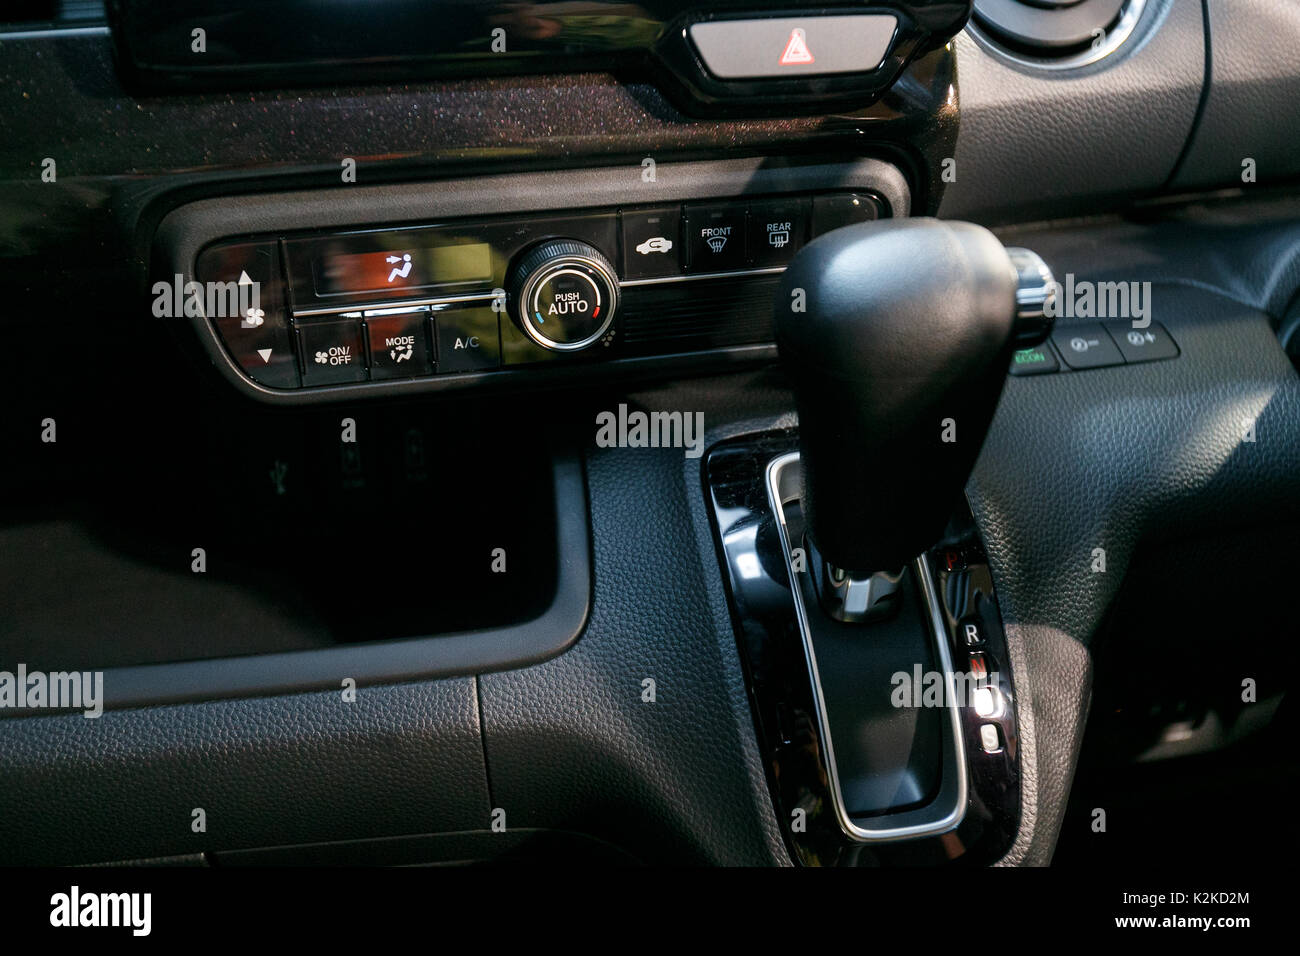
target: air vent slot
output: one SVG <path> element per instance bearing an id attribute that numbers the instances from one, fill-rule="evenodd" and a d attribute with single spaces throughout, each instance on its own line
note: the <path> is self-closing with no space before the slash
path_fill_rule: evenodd
<path id="1" fill-rule="evenodd" d="M 623 295 L 623 353 L 635 355 L 658 354 L 774 341 L 773 300 L 780 276 L 736 280 L 681 282 L 625 289 Z"/>

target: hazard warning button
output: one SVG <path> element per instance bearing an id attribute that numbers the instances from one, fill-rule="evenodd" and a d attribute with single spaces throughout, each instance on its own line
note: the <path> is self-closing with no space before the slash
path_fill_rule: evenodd
<path id="1" fill-rule="evenodd" d="M 869 72 L 879 66 L 891 47 L 897 27 L 897 18 L 889 13 L 766 19 L 715 20 L 693 24 L 689 29 L 689 36 L 708 70 L 719 79 L 773 79 L 794 76 Z"/>
<path id="2" fill-rule="evenodd" d="M 780 60 L 780 65 L 787 66 L 814 63 L 815 59 L 807 45 L 805 31 L 801 28 L 793 28 L 785 50 Z"/>

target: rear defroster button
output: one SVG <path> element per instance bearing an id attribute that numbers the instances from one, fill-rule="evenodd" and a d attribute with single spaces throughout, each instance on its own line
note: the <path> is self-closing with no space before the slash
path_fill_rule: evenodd
<path id="1" fill-rule="evenodd" d="M 756 202 L 751 206 L 749 216 L 749 246 L 754 266 L 761 267 L 783 265 L 789 262 L 806 241 L 811 215 L 811 201 L 805 197 L 796 199 Z"/>

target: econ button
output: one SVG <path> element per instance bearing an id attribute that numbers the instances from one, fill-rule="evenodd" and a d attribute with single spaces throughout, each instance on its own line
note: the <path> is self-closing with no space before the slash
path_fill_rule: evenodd
<path id="1" fill-rule="evenodd" d="M 1009 370 L 1010 374 L 1018 376 L 1045 374 L 1056 372 L 1059 368 L 1058 362 L 1049 345 L 1045 342 L 1036 346 L 1019 350 L 1013 353 Z"/>
<path id="2" fill-rule="evenodd" d="M 691 41 L 709 72 L 723 80 L 754 79 L 775 79 L 804 75 L 820 75 L 870 72 L 880 66 L 892 45 L 898 22 L 892 14 L 852 14 L 764 19 L 711 20 L 691 25 L 688 32 Z"/>

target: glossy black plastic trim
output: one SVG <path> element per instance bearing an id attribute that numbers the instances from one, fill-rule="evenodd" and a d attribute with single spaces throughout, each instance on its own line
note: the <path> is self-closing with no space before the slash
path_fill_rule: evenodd
<path id="1" fill-rule="evenodd" d="M 556 591 L 548 608 L 535 619 L 512 626 L 432 636 L 344 645 L 321 649 L 104 669 L 103 700 L 105 710 L 189 701 L 341 688 L 345 677 L 356 681 L 357 686 L 469 675 L 528 666 L 561 654 L 579 638 L 590 615 L 592 580 L 589 514 L 583 468 L 576 454 L 570 451 L 552 452 L 557 564 Z M 32 710 L 2 709 L 0 716 L 33 715 Z"/>
<path id="2" fill-rule="evenodd" d="M 109 10 L 119 65 L 133 85 L 148 90 L 224 89 L 283 84 L 287 75 L 297 85 L 351 81 L 387 81 L 433 77 L 497 76 L 598 70 L 654 82 L 690 112 L 715 113 L 721 110 L 766 113 L 868 105 L 889 87 L 914 56 L 943 45 L 971 16 L 971 0 L 879 0 L 866 6 L 823 4 L 817 0 L 716 0 L 703 12 L 693 0 L 647 0 L 639 5 L 620 0 L 585 0 L 583 4 L 525 5 L 499 0 L 473 4 L 401 3 L 380 8 L 341 4 L 324 9 L 308 0 L 111 0 Z M 692 24 L 711 20 L 892 14 L 898 22 L 884 60 L 875 69 L 844 75 L 805 75 L 794 79 L 722 80 L 710 74 L 687 34 Z M 196 52 L 193 30 L 205 29 L 203 52 Z"/>
<path id="3" fill-rule="evenodd" d="M 197 256 L 204 247 L 217 240 L 302 230 L 344 230 L 426 223 L 434 212 L 439 219 L 615 206 L 840 189 L 875 193 L 891 216 L 907 216 L 911 209 L 911 194 L 904 175 L 895 165 L 871 158 L 832 162 L 750 158 L 715 162 L 658 164 L 655 183 L 644 183 L 640 166 L 545 172 L 408 184 L 244 196 L 197 202 L 174 211 L 161 221 L 155 240 L 156 260 L 167 263 L 166 274 L 182 273 L 185 281 L 193 281 Z M 628 370 L 677 369 L 680 361 L 672 356 L 624 359 L 551 369 L 534 368 L 448 375 L 402 381 L 382 381 L 295 391 L 270 389 L 250 381 L 234 361 L 209 321 L 198 315 L 190 320 L 207 354 L 219 372 L 247 396 L 263 402 L 292 405 L 354 400 L 379 395 L 412 395 L 480 385 L 515 388 L 619 376 Z M 772 356 L 769 347 L 742 346 L 713 352 L 715 362 L 694 368 Z"/>

